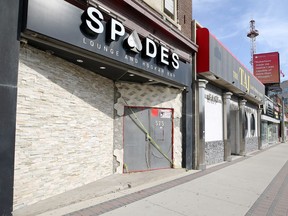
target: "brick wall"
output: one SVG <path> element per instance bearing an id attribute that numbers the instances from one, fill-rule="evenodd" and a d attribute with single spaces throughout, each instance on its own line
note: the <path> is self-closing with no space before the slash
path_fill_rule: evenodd
<path id="1" fill-rule="evenodd" d="M 184 35 L 191 39 L 192 36 L 191 33 L 192 9 L 192 0 L 178 0 L 178 15 L 179 23 L 181 26 L 181 30 Z"/>
<path id="2" fill-rule="evenodd" d="M 14 209 L 45 199 L 112 174 L 113 170 L 113 119 L 114 85 L 112 81 L 63 60 L 30 47 L 21 49 L 20 56 L 18 87 L 17 122 L 16 136 L 14 194 Z"/>
<path id="3" fill-rule="evenodd" d="M 114 146 L 114 160 L 115 172 L 120 173 L 124 172 L 123 171 L 123 124 L 124 106 L 128 104 L 130 106 L 137 106 L 165 108 L 174 108 L 174 123 L 173 134 L 174 132 L 173 141 L 174 168 L 181 168 L 182 158 L 182 137 L 181 128 L 182 106 L 182 92 L 178 89 L 160 86 L 146 85 L 135 84 L 127 83 L 116 83 L 116 102 L 114 107 L 116 112 L 115 116 L 114 131 L 115 129 Z"/>

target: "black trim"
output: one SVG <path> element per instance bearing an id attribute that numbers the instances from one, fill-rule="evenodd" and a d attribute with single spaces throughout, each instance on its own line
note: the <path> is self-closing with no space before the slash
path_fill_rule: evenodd
<path id="1" fill-rule="evenodd" d="M 244 137 L 247 137 L 248 132 L 249 128 L 248 123 L 248 119 L 247 112 L 245 112 L 244 115 L 245 131 L 244 129 Z"/>
<path id="2" fill-rule="evenodd" d="M 255 135 L 256 123 L 254 114 L 252 113 L 250 117 L 250 127 L 251 135 L 254 136 Z"/>
<path id="3" fill-rule="evenodd" d="M 1 174 L 0 179 L 0 215 L 5 216 L 12 215 L 13 205 L 13 195 L 14 173 L 15 136 L 16 120 L 17 92 L 18 63 L 19 59 L 18 23 L 19 9 L 20 4 L 19 0 L 8 0 L 6 1 L 0 1 L 0 56 L 5 56 L 4 58 L 0 58 L 0 98 L 1 102 L 0 109 L 0 171 Z"/>
<path id="4" fill-rule="evenodd" d="M 19 12 L 18 29 L 18 40 L 20 40 L 20 35 L 22 31 L 24 31 L 25 28 L 26 30 L 27 20 L 28 4 L 28 0 L 19 0 Z"/>
<path id="5" fill-rule="evenodd" d="M 88 5 L 88 1 L 86 0 L 66 0 L 64 1 L 68 2 L 73 5 L 84 10 L 86 9 Z"/>
<path id="6" fill-rule="evenodd" d="M 187 89 L 183 91 L 182 98 L 182 167 L 186 168 L 187 170 L 191 170 L 195 165 L 193 159 L 194 161 L 195 150 L 194 135 L 194 121 L 193 121 L 195 117 L 193 115 L 193 87 L 192 82 L 192 66 L 189 74 L 189 78 L 188 82 L 191 83 L 187 88 Z"/>

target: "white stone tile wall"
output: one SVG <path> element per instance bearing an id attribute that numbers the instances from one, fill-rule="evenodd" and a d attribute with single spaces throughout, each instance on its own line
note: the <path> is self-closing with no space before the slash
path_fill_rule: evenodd
<path id="1" fill-rule="evenodd" d="M 18 82 L 17 121 L 16 138 L 15 163 L 14 198 L 14 209 L 20 208 L 102 178 L 113 173 L 113 120 L 114 86 L 112 81 L 54 56 L 30 47 L 21 48 L 20 55 L 19 75 Z"/>
<path id="2" fill-rule="evenodd" d="M 210 165 L 222 162 L 224 161 L 224 142 L 221 140 L 217 140 L 219 141 L 215 141 L 205 142 L 205 157 L 206 165 Z"/>

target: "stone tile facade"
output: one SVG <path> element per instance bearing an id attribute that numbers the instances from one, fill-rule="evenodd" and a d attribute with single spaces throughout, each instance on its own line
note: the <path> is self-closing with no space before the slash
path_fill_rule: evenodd
<path id="1" fill-rule="evenodd" d="M 113 173 L 113 121 L 114 85 L 112 81 L 84 69 L 54 56 L 30 47 L 21 48 L 18 84 L 18 96 L 15 162 L 14 199 L 14 209 L 22 207 L 64 192 L 104 177 Z"/>
<path id="2" fill-rule="evenodd" d="M 248 137 L 245 139 L 246 147 L 246 151 L 247 153 L 258 150 L 258 137 Z"/>
<path id="3" fill-rule="evenodd" d="M 160 86 L 146 85 L 127 83 L 116 83 L 116 91 L 115 104 L 114 106 L 115 110 L 114 135 L 114 171 L 118 173 L 123 173 L 123 122 L 124 106 L 136 106 L 151 107 L 166 108 L 170 108 L 174 109 L 174 113 L 173 144 L 174 167 L 181 167 L 182 159 L 182 137 L 181 128 L 182 106 L 182 94 L 181 90 L 177 89 Z"/>
<path id="4" fill-rule="evenodd" d="M 221 139 L 220 141 L 214 141 L 206 142 L 205 145 L 205 155 L 206 165 L 209 165 L 219 163 L 224 161 L 224 143 Z"/>

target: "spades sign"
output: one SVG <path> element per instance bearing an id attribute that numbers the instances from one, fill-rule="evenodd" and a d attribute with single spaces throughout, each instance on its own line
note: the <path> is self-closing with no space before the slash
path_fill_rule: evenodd
<path id="1" fill-rule="evenodd" d="M 135 29 L 125 40 L 125 45 L 132 51 L 136 53 L 140 53 L 141 52 L 143 47 L 142 48 L 142 44 L 138 34 Z"/>

